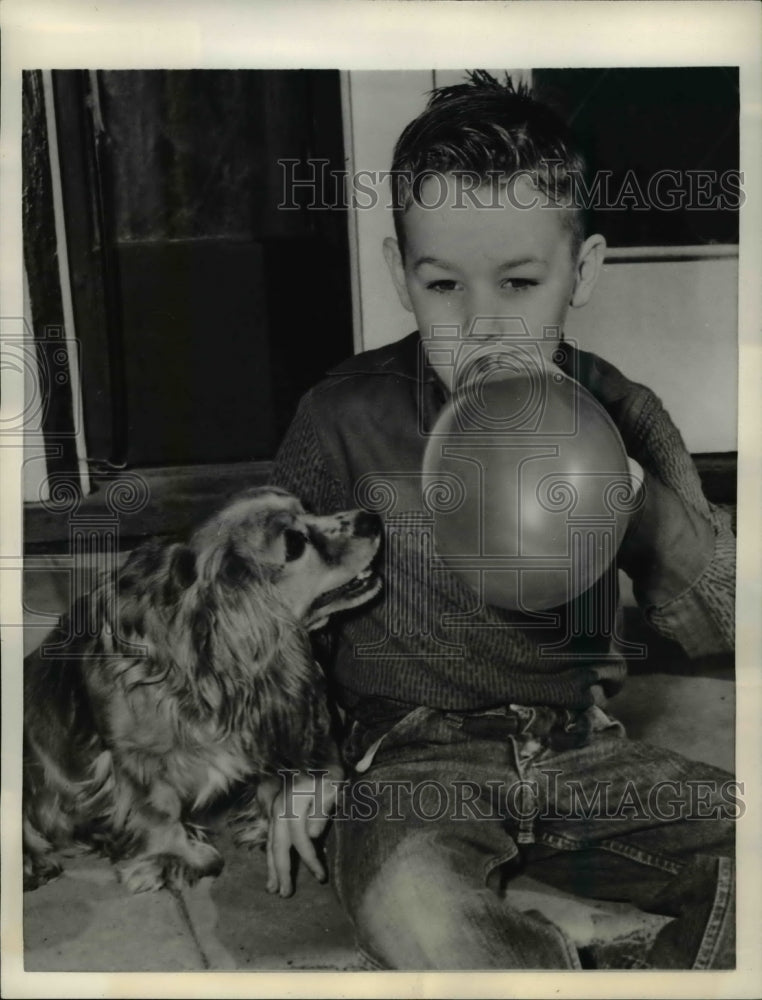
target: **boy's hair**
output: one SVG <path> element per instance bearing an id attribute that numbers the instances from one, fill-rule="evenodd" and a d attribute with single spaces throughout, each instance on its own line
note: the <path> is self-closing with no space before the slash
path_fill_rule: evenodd
<path id="1" fill-rule="evenodd" d="M 426 109 L 404 129 L 395 146 L 392 167 L 392 201 L 395 228 L 401 253 L 405 257 L 403 216 L 419 195 L 421 181 L 433 173 L 471 174 L 482 180 L 508 180 L 517 173 L 529 175 L 538 189 L 552 204 L 569 206 L 564 215 L 572 232 L 572 249 L 575 254 L 585 235 L 584 211 L 575 201 L 576 179 L 584 173 L 585 164 L 568 127 L 552 109 L 536 100 L 525 86 L 515 88 L 507 73 L 503 84 L 483 70 L 468 73 L 469 83 L 433 89 Z"/>

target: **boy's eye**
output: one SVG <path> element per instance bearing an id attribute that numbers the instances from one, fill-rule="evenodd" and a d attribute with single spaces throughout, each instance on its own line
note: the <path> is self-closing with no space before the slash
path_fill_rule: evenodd
<path id="1" fill-rule="evenodd" d="M 293 561 L 300 558 L 304 554 L 307 543 L 307 539 L 305 535 L 298 531 L 293 529 L 286 529 L 284 532 L 284 537 L 287 562 Z"/>
<path id="2" fill-rule="evenodd" d="M 503 287 L 510 289 L 508 290 L 521 291 L 536 286 L 537 282 L 536 280 L 527 278 L 507 278 L 503 283 Z"/>
<path id="3" fill-rule="evenodd" d="M 456 290 L 457 282 L 451 279 L 441 279 L 427 283 L 426 289 L 441 293 L 444 293 Z"/>

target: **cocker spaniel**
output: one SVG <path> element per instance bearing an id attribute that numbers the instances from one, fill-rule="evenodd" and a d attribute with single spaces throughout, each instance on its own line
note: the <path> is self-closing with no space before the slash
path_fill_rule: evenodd
<path id="1" fill-rule="evenodd" d="M 283 770 L 321 769 L 331 757 L 328 716 L 321 670 L 314 660 L 308 631 L 323 626 L 331 615 L 371 600 L 382 584 L 370 566 L 380 543 L 381 525 L 378 516 L 357 510 L 322 517 L 307 515 L 297 499 L 277 488 L 264 487 L 243 492 L 184 543 L 149 542 L 134 550 L 120 571 L 101 578 L 89 596 L 77 602 L 54 635 L 24 663 L 24 888 L 34 888 L 60 872 L 62 862 L 55 852 L 75 842 L 103 849 L 118 863 L 122 880 L 133 891 L 151 890 L 220 872 L 223 859 L 193 820 L 201 810 L 242 783 L 252 788 Z M 256 797 L 248 819 L 256 825 Z"/>

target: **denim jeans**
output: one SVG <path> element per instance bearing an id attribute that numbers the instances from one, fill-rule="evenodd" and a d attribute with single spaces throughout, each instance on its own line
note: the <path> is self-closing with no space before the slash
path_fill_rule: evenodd
<path id="1" fill-rule="evenodd" d="M 418 707 L 385 735 L 368 769 L 344 787 L 330 843 L 333 884 L 355 927 L 358 947 L 373 967 L 400 969 L 580 969 L 578 950 L 564 932 L 536 911 L 522 912 L 512 907 L 504 889 L 518 872 L 583 897 L 630 902 L 643 910 L 675 918 L 663 926 L 647 952 L 623 967 L 701 969 L 734 968 L 734 828 L 730 774 L 664 750 L 627 739 L 621 726 L 596 707 L 581 745 L 565 749 L 550 745 L 546 735 L 536 735 L 535 711 L 527 708 L 521 731 L 501 735 L 501 720 L 488 713 L 482 728 L 467 724 L 473 717 Z"/>

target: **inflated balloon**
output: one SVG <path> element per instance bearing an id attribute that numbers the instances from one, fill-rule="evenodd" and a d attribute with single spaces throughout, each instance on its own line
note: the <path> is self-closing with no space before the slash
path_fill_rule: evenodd
<path id="1" fill-rule="evenodd" d="M 440 414 L 426 446 L 423 467 L 424 501 L 434 517 L 434 549 L 450 569 L 460 575 L 487 603 L 510 609 L 535 612 L 563 605 L 590 588 L 611 565 L 636 502 L 625 449 L 618 430 L 602 406 L 581 385 L 558 370 L 549 369 L 530 374 L 500 374 L 460 387 Z"/>

